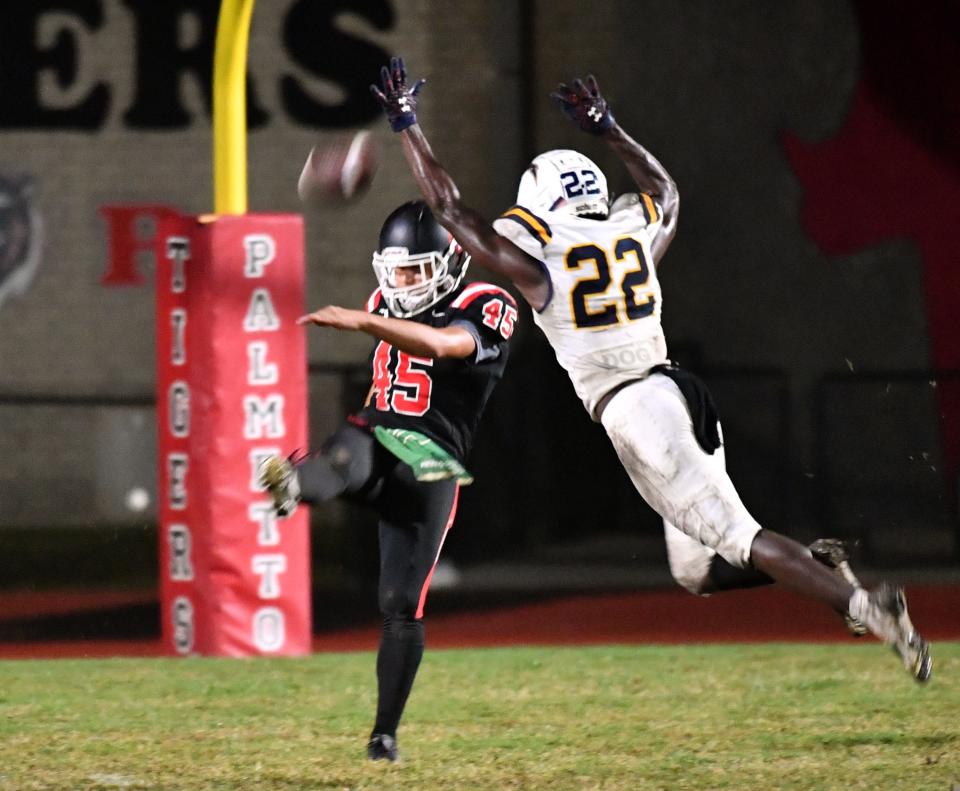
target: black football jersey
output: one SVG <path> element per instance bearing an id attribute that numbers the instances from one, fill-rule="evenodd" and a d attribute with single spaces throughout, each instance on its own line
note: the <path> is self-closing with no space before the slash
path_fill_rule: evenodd
<path id="1" fill-rule="evenodd" d="M 383 340 L 377 343 L 371 355 L 372 383 L 367 403 L 358 416 L 368 425 L 419 431 L 437 442 L 462 462 L 466 459 L 484 408 L 507 363 L 509 344 L 518 316 L 516 301 L 508 292 L 492 284 L 475 282 L 463 286 L 433 306 L 408 319 L 434 327 L 461 326 L 473 335 L 477 347 L 473 356 L 462 359 L 434 359 L 409 355 Z M 367 302 L 366 311 L 391 316 L 378 288 Z"/>

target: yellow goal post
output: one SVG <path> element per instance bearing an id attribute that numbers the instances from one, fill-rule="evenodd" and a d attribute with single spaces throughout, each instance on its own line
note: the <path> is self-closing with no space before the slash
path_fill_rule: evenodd
<path id="1" fill-rule="evenodd" d="M 222 0 L 217 26 L 213 70 L 213 156 L 214 212 L 218 214 L 244 214 L 247 210 L 247 194 L 246 73 L 250 23 L 255 0 Z"/>

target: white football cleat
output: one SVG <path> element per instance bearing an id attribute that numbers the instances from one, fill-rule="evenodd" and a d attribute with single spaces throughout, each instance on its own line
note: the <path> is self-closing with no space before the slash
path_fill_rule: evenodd
<path id="1" fill-rule="evenodd" d="M 892 647 L 901 659 L 905 667 L 918 682 L 926 683 L 932 675 L 932 661 L 928 644 L 916 631 L 908 615 L 904 589 L 882 582 L 877 589 L 869 593 L 862 589 L 857 589 L 850 600 L 849 610 L 852 617 L 866 625 L 877 637 Z"/>

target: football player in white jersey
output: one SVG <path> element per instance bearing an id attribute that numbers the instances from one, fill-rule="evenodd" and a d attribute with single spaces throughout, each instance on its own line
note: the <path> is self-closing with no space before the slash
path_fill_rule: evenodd
<path id="1" fill-rule="evenodd" d="M 671 572 L 685 588 L 699 594 L 774 581 L 823 602 L 893 647 L 915 680 L 927 682 L 933 669 L 928 645 L 915 630 L 908 615 L 903 590 L 885 583 L 868 593 L 849 571 L 840 542 L 808 548 L 794 540 L 759 525 L 745 508 L 725 470 L 717 414 L 706 386 L 696 377 L 670 363 L 660 321 L 661 293 L 655 270 L 676 232 L 679 201 L 676 185 L 661 164 L 617 124 L 593 77 L 561 86 L 553 97 L 581 130 L 599 137 L 618 155 L 640 190 L 610 203 L 605 176 L 591 160 L 572 150 L 549 151 L 535 158 L 521 177 L 516 204 L 492 224 L 462 201 L 457 185 L 435 156 L 416 119 L 417 97 L 425 81 L 408 87 L 402 58 L 381 69 L 381 87 L 370 86 L 395 132 L 400 133 L 404 152 L 422 194 L 440 223 L 456 237 L 475 263 L 510 280 L 527 302 L 593 420 L 602 423 L 624 467 L 640 494 L 664 518 Z"/>

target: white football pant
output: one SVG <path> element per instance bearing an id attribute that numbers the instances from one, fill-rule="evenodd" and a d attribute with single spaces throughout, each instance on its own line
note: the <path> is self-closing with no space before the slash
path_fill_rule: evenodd
<path id="1" fill-rule="evenodd" d="M 675 383 L 664 375 L 652 374 L 620 390 L 605 407 L 601 421 L 625 469 L 644 500 L 663 517 L 670 570 L 677 582 L 693 593 L 701 593 L 714 555 L 718 554 L 733 566 L 743 568 L 749 565 L 751 545 L 761 527 L 746 509 L 726 471 L 723 447 L 708 455 L 697 442 L 686 402 Z"/>

